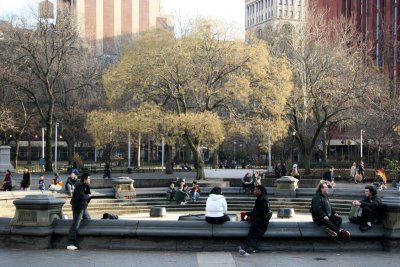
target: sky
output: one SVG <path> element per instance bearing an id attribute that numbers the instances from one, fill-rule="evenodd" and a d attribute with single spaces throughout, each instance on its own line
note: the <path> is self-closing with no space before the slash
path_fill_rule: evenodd
<path id="1" fill-rule="evenodd" d="M 174 17 L 175 23 L 181 22 L 194 17 L 209 17 L 215 19 L 221 20 L 228 24 L 233 26 L 239 33 L 239 34 L 244 36 L 244 16 L 245 12 L 244 5 L 245 0 L 162 0 L 164 9 L 166 12 L 171 13 Z M 41 0 L 0 0 L 0 19 L 15 14 L 21 14 L 28 13 L 30 8 L 37 9 L 37 4 Z M 54 2 L 57 0 L 49 0 Z M 104 0 L 108 2 L 112 0 Z"/>

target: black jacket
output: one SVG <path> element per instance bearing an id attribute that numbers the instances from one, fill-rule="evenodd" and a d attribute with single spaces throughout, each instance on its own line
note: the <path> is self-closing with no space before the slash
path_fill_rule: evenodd
<path id="1" fill-rule="evenodd" d="M 313 217 L 322 218 L 326 216 L 330 217 L 331 215 L 336 213 L 336 212 L 332 207 L 329 201 L 328 197 L 319 192 L 317 192 L 312 199 L 311 204 L 310 212 L 311 212 Z"/>
<path id="2" fill-rule="evenodd" d="M 258 196 L 255 202 L 255 204 L 252 211 L 247 213 L 248 216 L 251 216 L 251 220 L 255 225 L 260 227 L 264 227 L 268 225 L 268 221 L 266 217 L 270 209 L 269 203 L 268 199 L 266 195 L 261 195 L 259 196 Z"/>
<path id="3" fill-rule="evenodd" d="M 361 205 L 360 204 L 361 208 L 368 207 L 372 210 L 376 212 L 379 210 L 382 205 L 381 200 L 381 199 L 376 196 L 372 196 L 371 198 L 366 198 L 366 197 L 362 200 L 360 201 Z"/>
<path id="4" fill-rule="evenodd" d="M 90 190 L 90 186 L 86 184 L 85 184 L 78 180 L 75 184 L 75 187 L 71 201 L 72 206 L 72 210 L 75 212 L 80 212 L 85 209 L 87 208 L 89 201 L 90 203 L 90 198 L 89 194 L 91 193 Z"/>
<path id="5" fill-rule="evenodd" d="M 30 187 L 32 179 L 31 177 L 31 173 L 29 172 L 25 173 L 24 172 L 21 183 L 21 187 L 25 188 Z"/>

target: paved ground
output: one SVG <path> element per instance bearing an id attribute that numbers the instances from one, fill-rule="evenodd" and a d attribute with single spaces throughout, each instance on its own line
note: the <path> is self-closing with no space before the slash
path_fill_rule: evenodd
<path id="1" fill-rule="evenodd" d="M 0 249 L 1 266 L 14 267 L 56 266 L 61 267 L 79 266 L 90 267 L 126 266 L 155 267 L 161 266 L 166 267 L 214 267 L 257 266 L 308 267 L 317 266 L 332 267 L 343 266 L 361 267 L 380 266 L 394 266 L 399 259 L 399 255 L 395 253 L 381 252 L 353 252 L 338 254 L 333 252 L 327 253 L 321 253 L 305 252 L 307 253 L 283 252 L 276 253 L 270 252 L 262 252 L 246 257 L 239 256 L 238 252 L 159 252 L 139 251 L 81 250 L 77 251 L 57 250 L 24 250 L 22 255 L 22 250 L 10 249 Z"/>

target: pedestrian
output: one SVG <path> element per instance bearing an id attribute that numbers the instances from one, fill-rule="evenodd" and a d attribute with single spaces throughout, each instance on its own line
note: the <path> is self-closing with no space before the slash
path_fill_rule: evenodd
<path id="1" fill-rule="evenodd" d="M 397 174 L 396 185 L 398 190 L 400 191 L 400 167 L 398 168 L 397 169 Z"/>
<path id="2" fill-rule="evenodd" d="M 359 173 L 362 177 L 361 181 L 364 185 L 365 181 L 365 169 L 363 161 L 360 161 L 360 163 L 358 167 L 358 175 Z"/>
<path id="3" fill-rule="evenodd" d="M 355 177 L 357 173 L 357 169 L 356 162 L 353 162 L 353 163 L 350 169 L 350 177 L 349 182 L 355 181 L 353 182 L 356 184 L 357 184 L 356 177 Z"/>
<path id="4" fill-rule="evenodd" d="M 338 214 L 332 207 L 328 198 L 328 190 L 329 190 L 328 186 L 325 182 L 321 182 L 317 187 L 316 193 L 312 199 L 310 212 L 312 213 L 312 218 L 314 223 L 318 225 L 324 226 L 327 233 L 333 237 L 340 235 L 348 237 L 350 234 L 348 231 L 341 228 L 342 218 Z"/>
<path id="5" fill-rule="evenodd" d="M 198 181 L 193 181 L 192 184 L 192 188 L 190 190 L 190 194 L 191 200 L 193 200 L 195 202 L 199 200 L 200 199 L 200 195 L 201 191 L 200 187 L 197 182 Z"/>
<path id="6" fill-rule="evenodd" d="M 12 191 L 12 176 L 11 171 L 7 169 L 5 173 L 5 176 L 2 182 L 2 185 L 3 191 Z"/>
<path id="7" fill-rule="evenodd" d="M 28 168 L 26 166 L 24 169 L 22 180 L 20 184 L 21 186 L 21 190 L 28 191 L 30 190 L 30 186 L 32 181 L 31 173 L 30 173 Z"/>
<path id="8" fill-rule="evenodd" d="M 330 170 L 325 171 L 322 176 L 322 182 L 323 182 L 330 188 L 331 188 L 335 185 L 334 180 L 334 166 L 330 166 L 329 169 Z"/>
<path id="9" fill-rule="evenodd" d="M 42 191 L 46 190 L 45 182 L 44 177 L 43 173 L 42 175 L 41 173 L 40 176 L 38 183 L 38 189 Z"/>
<path id="10" fill-rule="evenodd" d="M 265 187 L 258 185 L 254 188 L 254 194 L 256 198 L 255 204 L 252 211 L 248 212 L 241 212 L 241 218 L 243 221 L 247 221 L 251 222 L 247 238 L 247 243 L 244 249 L 239 246 L 239 251 L 240 255 L 245 256 L 249 255 L 250 253 L 254 253 L 258 252 L 258 246 L 259 242 L 262 238 L 267 229 L 270 220 L 272 216 L 272 213 L 267 196 L 267 192 Z"/>
<path id="11" fill-rule="evenodd" d="M 80 224 L 82 220 L 89 220 L 91 219 L 87 209 L 89 203 L 91 199 L 90 184 L 90 173 L 83 173 L 80 180 L 76 182 L 75 187 L 71 201 L 73 216 L 73 221 L 69 231 L 68 237 L 68 241 L 67 250 L 78 250 L 77 239 L 77 232 L 79 228 Z"/>
<path id="12" fill-rule="evenodd" d="M 111 179 L 111 168 L 109 163 L 107 162 L 106 162 L 104 167 L 104 171 L 103 178 L 104 179 L 106 178 Z"/>

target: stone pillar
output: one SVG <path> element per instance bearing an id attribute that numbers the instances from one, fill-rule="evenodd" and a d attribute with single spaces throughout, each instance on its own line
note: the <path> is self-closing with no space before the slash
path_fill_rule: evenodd
<path id="1" fill-rule="evenodd" d="M 384 237 L 384 247 L 386 251 L 400 252 L 400 197 L 383 197 L 382 201 L 384 208 L 384 212 L 383 225 L 385 230 Z"/>
<path id="2" fill-rule="evenodd" d="M 295 178 L 291 176 L 284 176 L 276 180 L 276 186 L 277 184 L 276 192 L 276 196 L 281 197 L 296 197 L 296 190 L 298 187 L 298 179 Z"/>
<path id="3" fill-rule="evenodd" d="M 136 198 L 136 194 L 134 186 L 134 180 L 128 177 L 118 177 L 112 179 L 113 185 L 115 192 L 115 198 L 120 199 L 131 199 Z"/>
<path id="4" fill-rule="evenodd" d="M 11 172 L 15 172 L 15 170 L 13 166 L 11 165 L 10 160 L 10 151 L 11 147 L 9 146 L 0 146 L 0 172 L 5 172 L 6 170 L 10 170 Z"/>
<path id="5" fill-rule="evenodd" d="M 16 211 L 13 219 L 11 220 L 10 225 L 15 226 L 51 226 L 54 219 L 63 219 L 63 215 L 62 208 L 66 200 L 58 199 L 51 195 L 42 195 L 28 195 L 21 199 L 14 200 L 14 204 L 16 207 Z"/>

